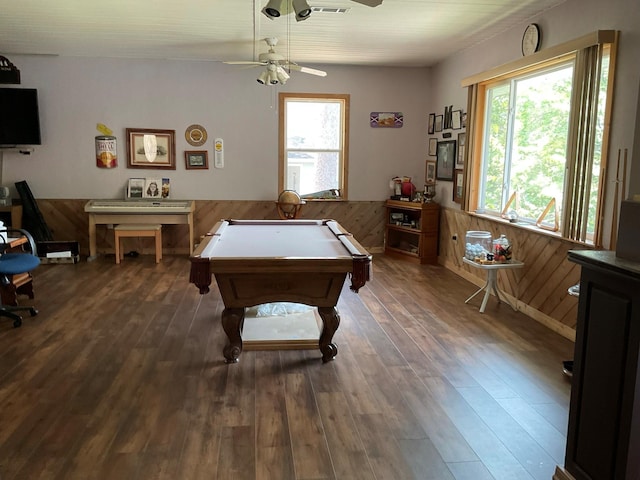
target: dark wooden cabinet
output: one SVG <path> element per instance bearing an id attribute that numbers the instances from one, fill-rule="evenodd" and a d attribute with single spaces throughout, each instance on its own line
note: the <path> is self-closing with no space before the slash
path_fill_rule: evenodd
<path id="1" fill-rule="evenodd" d="M 640 263 L 619 259 L 610 251 L 575 251 L 569 251 L 569 260 L 582 265 L 577 327 L 565 464 L 566 471 L 577 480 L 640 480 Z"/>
<path id="2" fill-rule="evenodd" d="M 388 200 L 386 204 L 385 254 L 410 260 L 419 263 L 437 264 L 438 252 L 439 218 L 440 206 L 436 203 L 418 203 L 402 201 Z"/>

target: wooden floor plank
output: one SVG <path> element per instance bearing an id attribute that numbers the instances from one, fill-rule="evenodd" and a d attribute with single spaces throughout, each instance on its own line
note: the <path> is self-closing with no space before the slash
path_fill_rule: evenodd
<path id="1" fill-rule="evenodd" d="M 373 280 L 355 294 L 345 285 L 338 306 L 342 321 L 334 339 L 339 349 L 335 361 L 323 364 L 319 350 L 243 352 L 237 364 L 224 364 L 222 350 L 226 342 L 220 319 L 223 304 L 214 281 L 207 296 L 188 283 L 189 261 L 184 257 L 167 255 L 159 265 L 150 254 L 115 264 L 112 255 L 73 265 L 41 265 L 34 273 L 36 317 L 26 317 L 20 329 L 0 320 L 0 479 L 5 480 L 205 479 L 309 480 L 355 478 L 382 480 L 466 480 L 544 478 L 550 467 L 563 461 L 570 383 L 561 373 L 561 361 L 572 357 L 573 344 L 520 313 L 491 302 L 483 315 L 463 301 L 478 288 L 442 267 L 375 256 Z"/>

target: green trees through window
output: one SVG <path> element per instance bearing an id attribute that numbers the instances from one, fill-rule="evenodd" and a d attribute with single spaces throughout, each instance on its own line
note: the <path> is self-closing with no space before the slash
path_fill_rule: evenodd
<path id="1" fill-rule="evenodd" d="M 515 210 L 520 221 L 535 223 L 553 199 L 557 207 L 558 223 L 562 223 L 568 157 L 567 153 L 571 126 L 572 92 L 574 73 L 574 57 L 564 62 L 492 83 L 488 83 L 485 90 L 484 127 L 482 142 L 482 165 L 479 188 L 478 207 L 488 213 L 501 214 L 515 192 L 517 200 L 509 205 L 509 210 Z M 595 141 L 588 199 L 588 238 L 592 237 L 595 228 L 601 165 L 601 154 L 608 73 L 608 56 L 604 56 L 602 63 Z M 553 223 L 555 212 L 552 208 L 543 223 Z"/>

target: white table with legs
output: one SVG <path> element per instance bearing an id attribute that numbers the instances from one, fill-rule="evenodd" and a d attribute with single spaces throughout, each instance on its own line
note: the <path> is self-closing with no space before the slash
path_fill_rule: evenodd
<path id="1" fill-rule="evenodd" d="M 515 310 L 517 310 L 515 306 L 508 302 L 504 293 L 499 291 L 497 284 L 497 274 L 500 269 L 514 269 L 523 267 L 524 263 L 516 260 L 512 260 L 507 263 L 498 263 L 484 264 L 473 261 L 463 257 L 463 262 L 479 269 L 486 270 L 487 274 L 487 279 L 486 284 L 477 291 L 466 300 L 465 303 L 466 304 L 484 290 L 485 294 L 480 307 L 480 313 L 484 312 L 489 297 L 492 291 L 494 293 L 499 303 L 502 301 L 510 306 Z"/>

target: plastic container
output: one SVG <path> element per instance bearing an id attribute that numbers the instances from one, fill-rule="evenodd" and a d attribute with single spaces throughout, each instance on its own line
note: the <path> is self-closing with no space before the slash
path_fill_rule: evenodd
<path id="1" fill-rule="evenodd" d="M 465 239 L 465 257 L 468 259 L 473 261 L 486 260 L 486 255 L 492 253 L 492 236 L 490 232 L 486 231 L 467 231 Z"/>
<path id="2" fill-rule="evenodd" d="M 504 234 L 499 237 L 499 238 L 493 241 L 493 245 L 494 261 L 502 263 L 509 262 L 512 257 L 512 249 L 511 245 L 509 241 Z"/>

